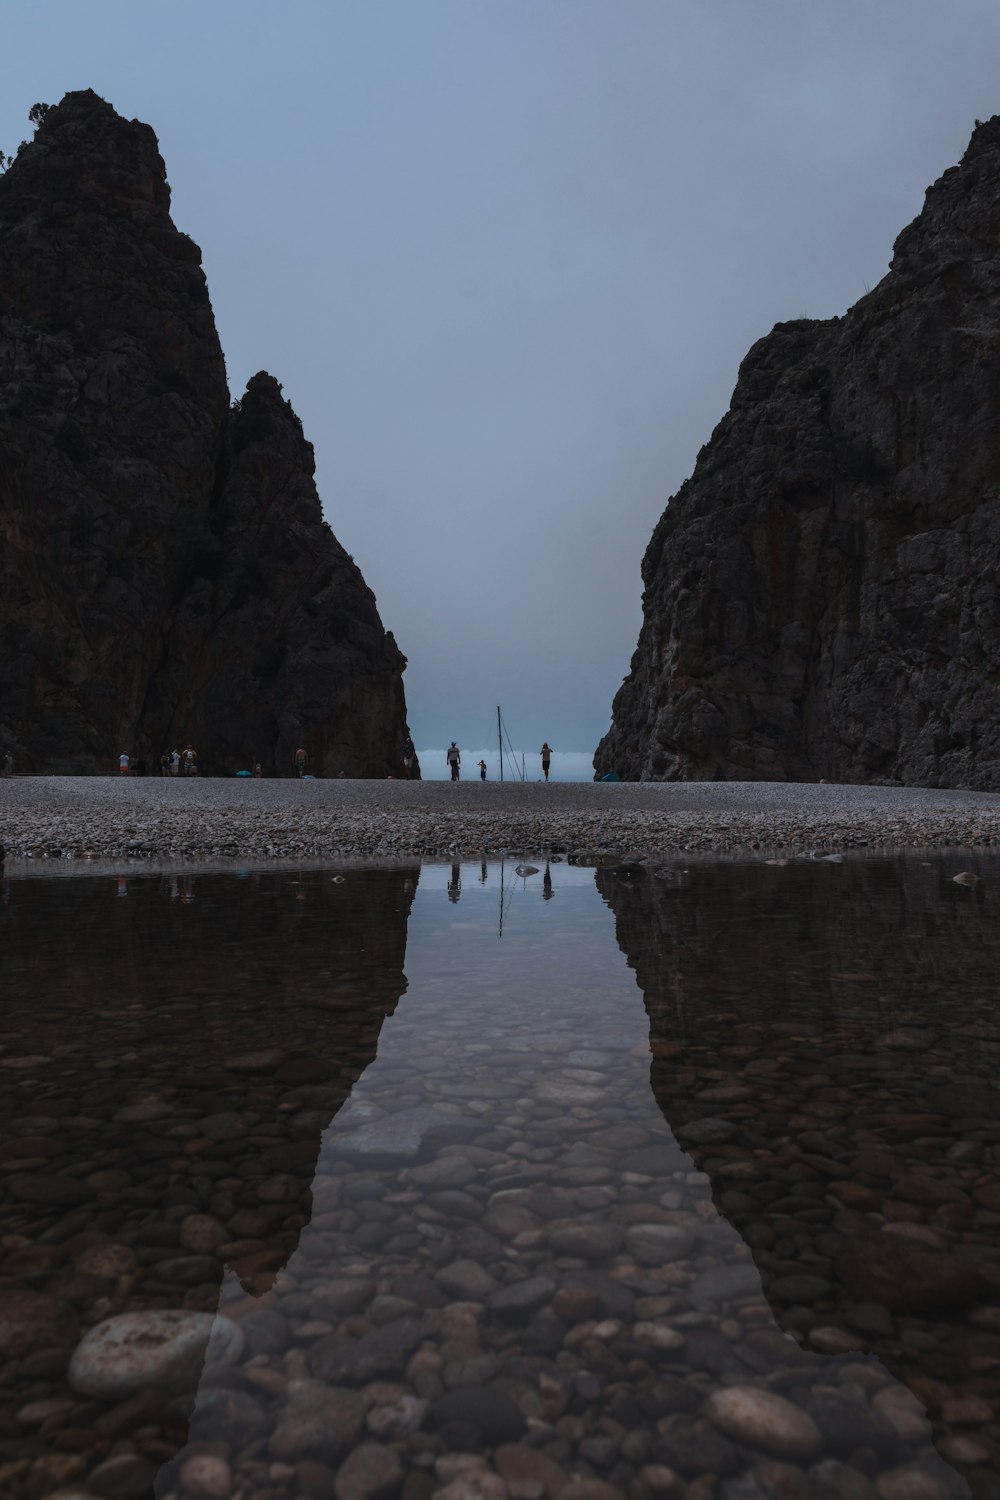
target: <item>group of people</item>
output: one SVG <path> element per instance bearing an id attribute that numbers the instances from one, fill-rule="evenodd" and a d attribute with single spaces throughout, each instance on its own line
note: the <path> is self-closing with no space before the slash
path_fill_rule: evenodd
<path id="1" fill-rule="evenodd" d="M 175 747 L 172 751 L 165 751 L 161 756 L 159 762 L 161 777 L 181 775 L 194 776 L 198 774 L 198 756 L 192 745 L 188 743 L 182 751 Z M 122 752 L 119 757 L 119 776 L 145 775 L 147 768 L 145 760 L 140 758 L 134 760 L 127 752 Z"/>
<path id="2" fill-rule="evenodd" d="M 452 782 L 460 781 L 460 751 L 456 742 L 452 741 L 446 753 L 446 762 L 450 769 Z M 545 782 L 549 780 L 552 751 L 547 742 L 543 742 L 540 752 L 542 770 Z M 487 765 L 484 759 L 480 759 L 478 766 L 481 781 L 485 782 L 487 778 Z"/>
<path id="3" fill-rule="evenodd" d="M 176 748 L 161 755 L 159 762 L 161 777 L 182 776 L 198 776 L 198 753 L 191 744 L 187 744 L 182 751 Z M 127 753 L 123 751 L 119 758 L 119 776 L 146 775 L 147 766 L 144 759 L 134 759 Z M 309 777 L 309 756 L 305 746 L 300 746 L 294 753 L 292 765 L 295 773 L 300 778 Z M 253 758 L 252 770 L 236 773 L 240 775 L 260 778 L 264 775 L 260 759 Z"/>

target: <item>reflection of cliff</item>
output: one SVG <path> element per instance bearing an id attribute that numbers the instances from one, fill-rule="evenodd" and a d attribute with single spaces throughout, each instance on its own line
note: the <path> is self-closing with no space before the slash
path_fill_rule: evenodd
<path id="1" fill-rule="evenodd" d="M 967 1472 L 976 1495 L 994 1495 L 1000 1450 L 993 1422 L 1000 1396 L 1000 1023 L 996 1010 L 996 975 L 1000 966 L 1000 905 L 997 862 L 976 861 L 983 880 L 970 888 L 951 880 L 962 865 L 944 860 L 701 868 L 667 879 L 598 874 L 599 887 L 615 913 L 618 939 L 643 993 L 650 1020 L 651 1083 L 666 1120 L 712 1182 L 716 1203 L 751 1246 L 769 1301 L 785 1328 L 824 1352 L 868 1347 L 929 1406 L 942 1455 Z"/>
<path id="2" fill-rule="evenodd" d="M 0 1103 L 0 1230 L 7 1251 L 0 1288 L 0 1356 L 16 1354 L 22 1379 L 60 1380 L 78 1333 L 103 1318 L 132 1309 L 168 1307 L 215 1311 L 225 1265 L 235 1268 L 250 1291 L 264 1290 L 295 1248 L 311 1212 L 311 1184 L 322 1133 L 376 1052 L 381 1026 L 406 988 L 404 965 L 407 923 L 418 870 L 264 873 L 241 879 L 211 876 L 7 882 L 1 915 L 4 1022 Z M 23 1387 L 13 1386 L 0 1406 L 24 1404 Z M 10 1334 L 22 1310 L 27 1334 Z"/>

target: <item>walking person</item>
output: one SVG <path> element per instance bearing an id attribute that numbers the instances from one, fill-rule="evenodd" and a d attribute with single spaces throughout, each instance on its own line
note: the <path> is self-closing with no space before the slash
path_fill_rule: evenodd
<path id="1" fill-rule="evenodd" d="M 293 758 L 294 766 L 297 774 L 299 778 L 304 777 L 308 772 L 309 757 L 305 747 L 301 746 L 296 751 Z"/>
<path id="2" fill-rule="evenodd" d="M 130 758 L 128 754 L 123 752 L 119 757 L 119 770 L 120 776 L 129 776 Z"/>
<path id="3" fill-rule="evenodd" d="M 446 762 L 450 768 L 452 781 L 457 783 L 460 779 L 460 752 L 456 742 L 452 741 L 446 753 Z"/>
<path id="4" fill-rule="evenodd" d="M 487 766 L 485 760 L 481 759 L 478 764 L 481 782 L 485 782 L 487 778 Z"/>
<path id="5" fill-rule="evenodd" d="M 549 779 L 550 763 L 552 752 L 551 747 L 544 741 L 540 751 L 544 779 L 547 783 Z"/>

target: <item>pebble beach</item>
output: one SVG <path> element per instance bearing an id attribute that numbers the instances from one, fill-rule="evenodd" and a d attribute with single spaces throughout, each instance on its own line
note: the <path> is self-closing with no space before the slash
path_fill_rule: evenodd
<path id="1" fill-rule="evenodd" d="M 21 859 L 143 858 L 176 861 L 237 858 L 244 861 L 373 859 L 400 860 L 555 853 L 649 860 L 666 857 L 792 855 L 932 847 L 973 848 L 1000 845 L 1000 795 L 960 790 L 775 783 L 522 783 L 197 779 L 38 776 L 0 780 L 0 840 L 9 863 Z"/>

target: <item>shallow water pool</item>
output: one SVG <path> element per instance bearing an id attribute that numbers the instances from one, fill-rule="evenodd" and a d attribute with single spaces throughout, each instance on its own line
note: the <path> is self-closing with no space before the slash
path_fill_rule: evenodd
<path id="1" fill-rule="evenodd" d="M 8 879 L 1 885 L 0 1218 L 0 1495 L 34 1500 L 53 1495 L 423 1500 L 618 1500 L 1000 1495 L 1000 1096 L 994 1088 L 1000 910 L 996 862 L 929 859 L 596 870 L 541 860 L 521 876 L 509 865 Z"/>

